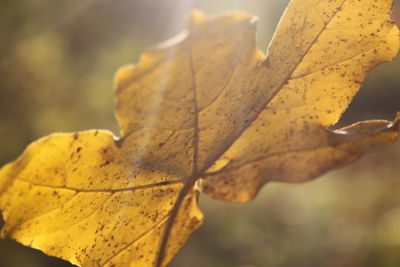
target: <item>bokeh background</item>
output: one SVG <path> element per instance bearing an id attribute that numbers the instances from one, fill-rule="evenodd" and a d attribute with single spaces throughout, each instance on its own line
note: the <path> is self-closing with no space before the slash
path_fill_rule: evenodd
<path id="1" fill-rule="evenodd" d="M 42 0 L 0 0 L 0 166 L 16 158 L 29 143 L 42 136 L 55 132 L 69 132 L 96 128 L 118 130 L 113 114 L 114 101 L 112 87 L 113 72 L 120 66 L 137 61 L 139 56 L 147 47 L 174 36 L 184 28 L 185 18 L 191 9 L 198 8 L 210 14 L 231 10 L 243 10 L 258 16 L 258 45 L 265 51 L 281 14 L 289 0 Z M 314 181 L 298 185 L 272 183 L 266 186 L 254 202 L 246 204 L 229 204 L 200 197 L 200 203 L 205 215 L 205 223 L 193 236 L 170 265 L 174 267 L 226 267 L 246 267 L 375 266 L 393 267 L 400 266 L 400 142 L 393 147 L 365 157 L 352 166 L 329 173 Z M 395 112 L 400 110 L 400 61 L 376 68 L 338 125 L 345 125 L 359 120 L 380 118 L 393 119 Z M 0 267 L 25 267 L 72 266 L 67 263 L 22 246 L 10 240 L 0 242 Z M 400 10 L 397 2 L 397 18 Z"/>

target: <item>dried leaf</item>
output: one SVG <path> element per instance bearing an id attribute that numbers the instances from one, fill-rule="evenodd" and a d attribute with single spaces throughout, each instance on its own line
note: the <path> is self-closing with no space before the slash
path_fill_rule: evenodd
<path id="1" fill-rule="evenodd" d="M 31 144 L 20 157 L 0 170 L 0 206 L 7 221 L 1 235 L 82 266 L 157 266 L 167 264 L 189 236 L 202 223 L 202 214 L 196 203 L 200 190 L 214 198 L 243 203 L 252 199 L 267 181 L 301 182 L 314 178 L 329 170 L 352 162 L 370 150 L 392 144 L 399 135 L 400 114 L 394 122 L 382 121 L 361 122 L 339 130 L 326 129 L 337 122 L 369 72 L 377 65 L 392 60 L 399 51 L 399 30 L 389 18 L 392 0 L 339 0 L 335 1 L 293 0 L 282 18 L 266 56 L 255 45 L 255 18 L 239 12 L 208 18 L 199 12 L 192 13 L 188 31 L 168 42 L 143 54 L 139 64 L 120 68 L 115 77 L 117 103 L 116 114 L 121 130 L 121 138 L 117 139 L 108 131 L 90 131 L 71 134 L 55 134 Z"/>
<path id="2" fill-rule="evenodd" d="M 66 259 L 72 263 L 84 266 L 131 266 L 150 266 L 156 256 L 163 230 L 170 215 L 171 209 L 185 181 L 173 174 L 160 171 L 143 162 L 136 150 L 137 136 L 129 136 L 119 148 L 109 131 L 88 131 L 74 134 L 56 134 L 43 138 L 29 146 L 21 157 L 13 163 L 6 166 L 0 171 L 1 191 L 0 201 L 7 223 L 2 231 L 3 236 L 9 236 L 26 245 L 40 249 L 51 255 Z M 173 242 L 167 251 L 169 260 L 193 230 L 198 227 L 203 217 L 197 206 L 197 189 L 192 189 L 185 197 L 171 234 Z"/>

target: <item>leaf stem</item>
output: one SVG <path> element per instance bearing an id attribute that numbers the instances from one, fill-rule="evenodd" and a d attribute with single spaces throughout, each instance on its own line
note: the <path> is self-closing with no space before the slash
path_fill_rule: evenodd
<path id="1" fill-rule="evenodd" d="M 158 254 L 156 262 L 155 267 L 159 267 L 163 266 L 162 263 L 165 257 L 165 254 L 167 245 L 171 231 L 178 214 L 180 208 L 182 204 L 184 199 L 189 191 L 192 189 L 195 184 L 197 180 L 197 176 L 191 176 L 185 184 L 181 190 L 175 203 L 171 211 L 171 214 L 169 219 L 168 219 L 166 227 L 162 237 L 161 243 L 159 249 L 159 254 Z"/>

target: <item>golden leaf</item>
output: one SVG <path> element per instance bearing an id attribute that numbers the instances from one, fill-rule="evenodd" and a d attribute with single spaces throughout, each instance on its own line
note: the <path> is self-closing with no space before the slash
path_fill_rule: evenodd
<path id="1" fill-rule="evenodd" d="M 43 250 L 48 254 L 66 259 L 72 263 L 84 266 L 150 266 L 156 256 L 162 234 L 177 196 L 185 181 L 175 174 L 161 171 L 142 161 L 137 151 L 137 136 L 133 135 L 126 138 L 121 146 L 118 146 L 111 133 L 106 131 L 89 131 L 73 134 L 56 134 L 43 138 L 29 146 L 20 158 L 12 164 L 7 165 L 0 171 L 1 191 L 0 203 L 7 223 L 2 231 L 3 236 L 10 236 L 23 244 Z M 188 236 L 201 223 L 202 215 L 197 206 L 197 189 L 192 189 L 186 194 L 171 234 L 172 242 L 167 251 L 169 260 Z"/>
<path id="2" fill-rule="evenodd" d="M 389 18 L 392 0 L 339 0 L 333 1 L 293 0 L 282 18 L 266 56 L 255 45 L 255 18 L 239 12 L 208 18 L 199 12 L 192 13 L 188 31 L 162 45 L 143 54 L 138 64 L 121 68 L 115 78 L 117 103 L 116 114 L 121 130 L 121 138 L 116 138 L 108 131 L 90 131 L 71 134 L 55 134 L 31 144 L 20 157 L 0 170 L 0 206 L 6 221 L 2 235 L 82 266 L 158 266 L 167 264 L 189 236 L 202 223 L 202 214 L 196 203 L 199 190 L 214 198 L 235 202 L 244 202 L 253 199 L 263 184 L 269 181 L 299 182 L 311 179 L 331 169 L 350 163 L 369 151 L 393 143 L 399 135 L 400 115 L 394 122 L 382 121 L 361 122 L 339 130 L 326 129 L 339 119 L 369 72 L 377 65 L 392 60 L 399 51 L 399 29 Z"/>

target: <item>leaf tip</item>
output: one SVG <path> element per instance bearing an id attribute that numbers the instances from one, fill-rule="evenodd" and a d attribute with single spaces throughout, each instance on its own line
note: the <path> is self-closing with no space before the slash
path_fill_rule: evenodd
<path id="1" fill-rule="evenodd" d="M 190 28 L 194 26 L 199 25 L 203 23 L 204 23 L 205 19 L 205 13 L 200 10 L 196 9 L 192 11 L 191 12 L 188 17 L 188 24 Z"/>
<path id="2" fill-rule="evenodd" d="M 124 85 L 131 75 L 134 67 L 131 63 L 130 65 L 128 65 L 121 67 L 115 72 L 113 84 L 115 91 L 118 92 Z"/>

